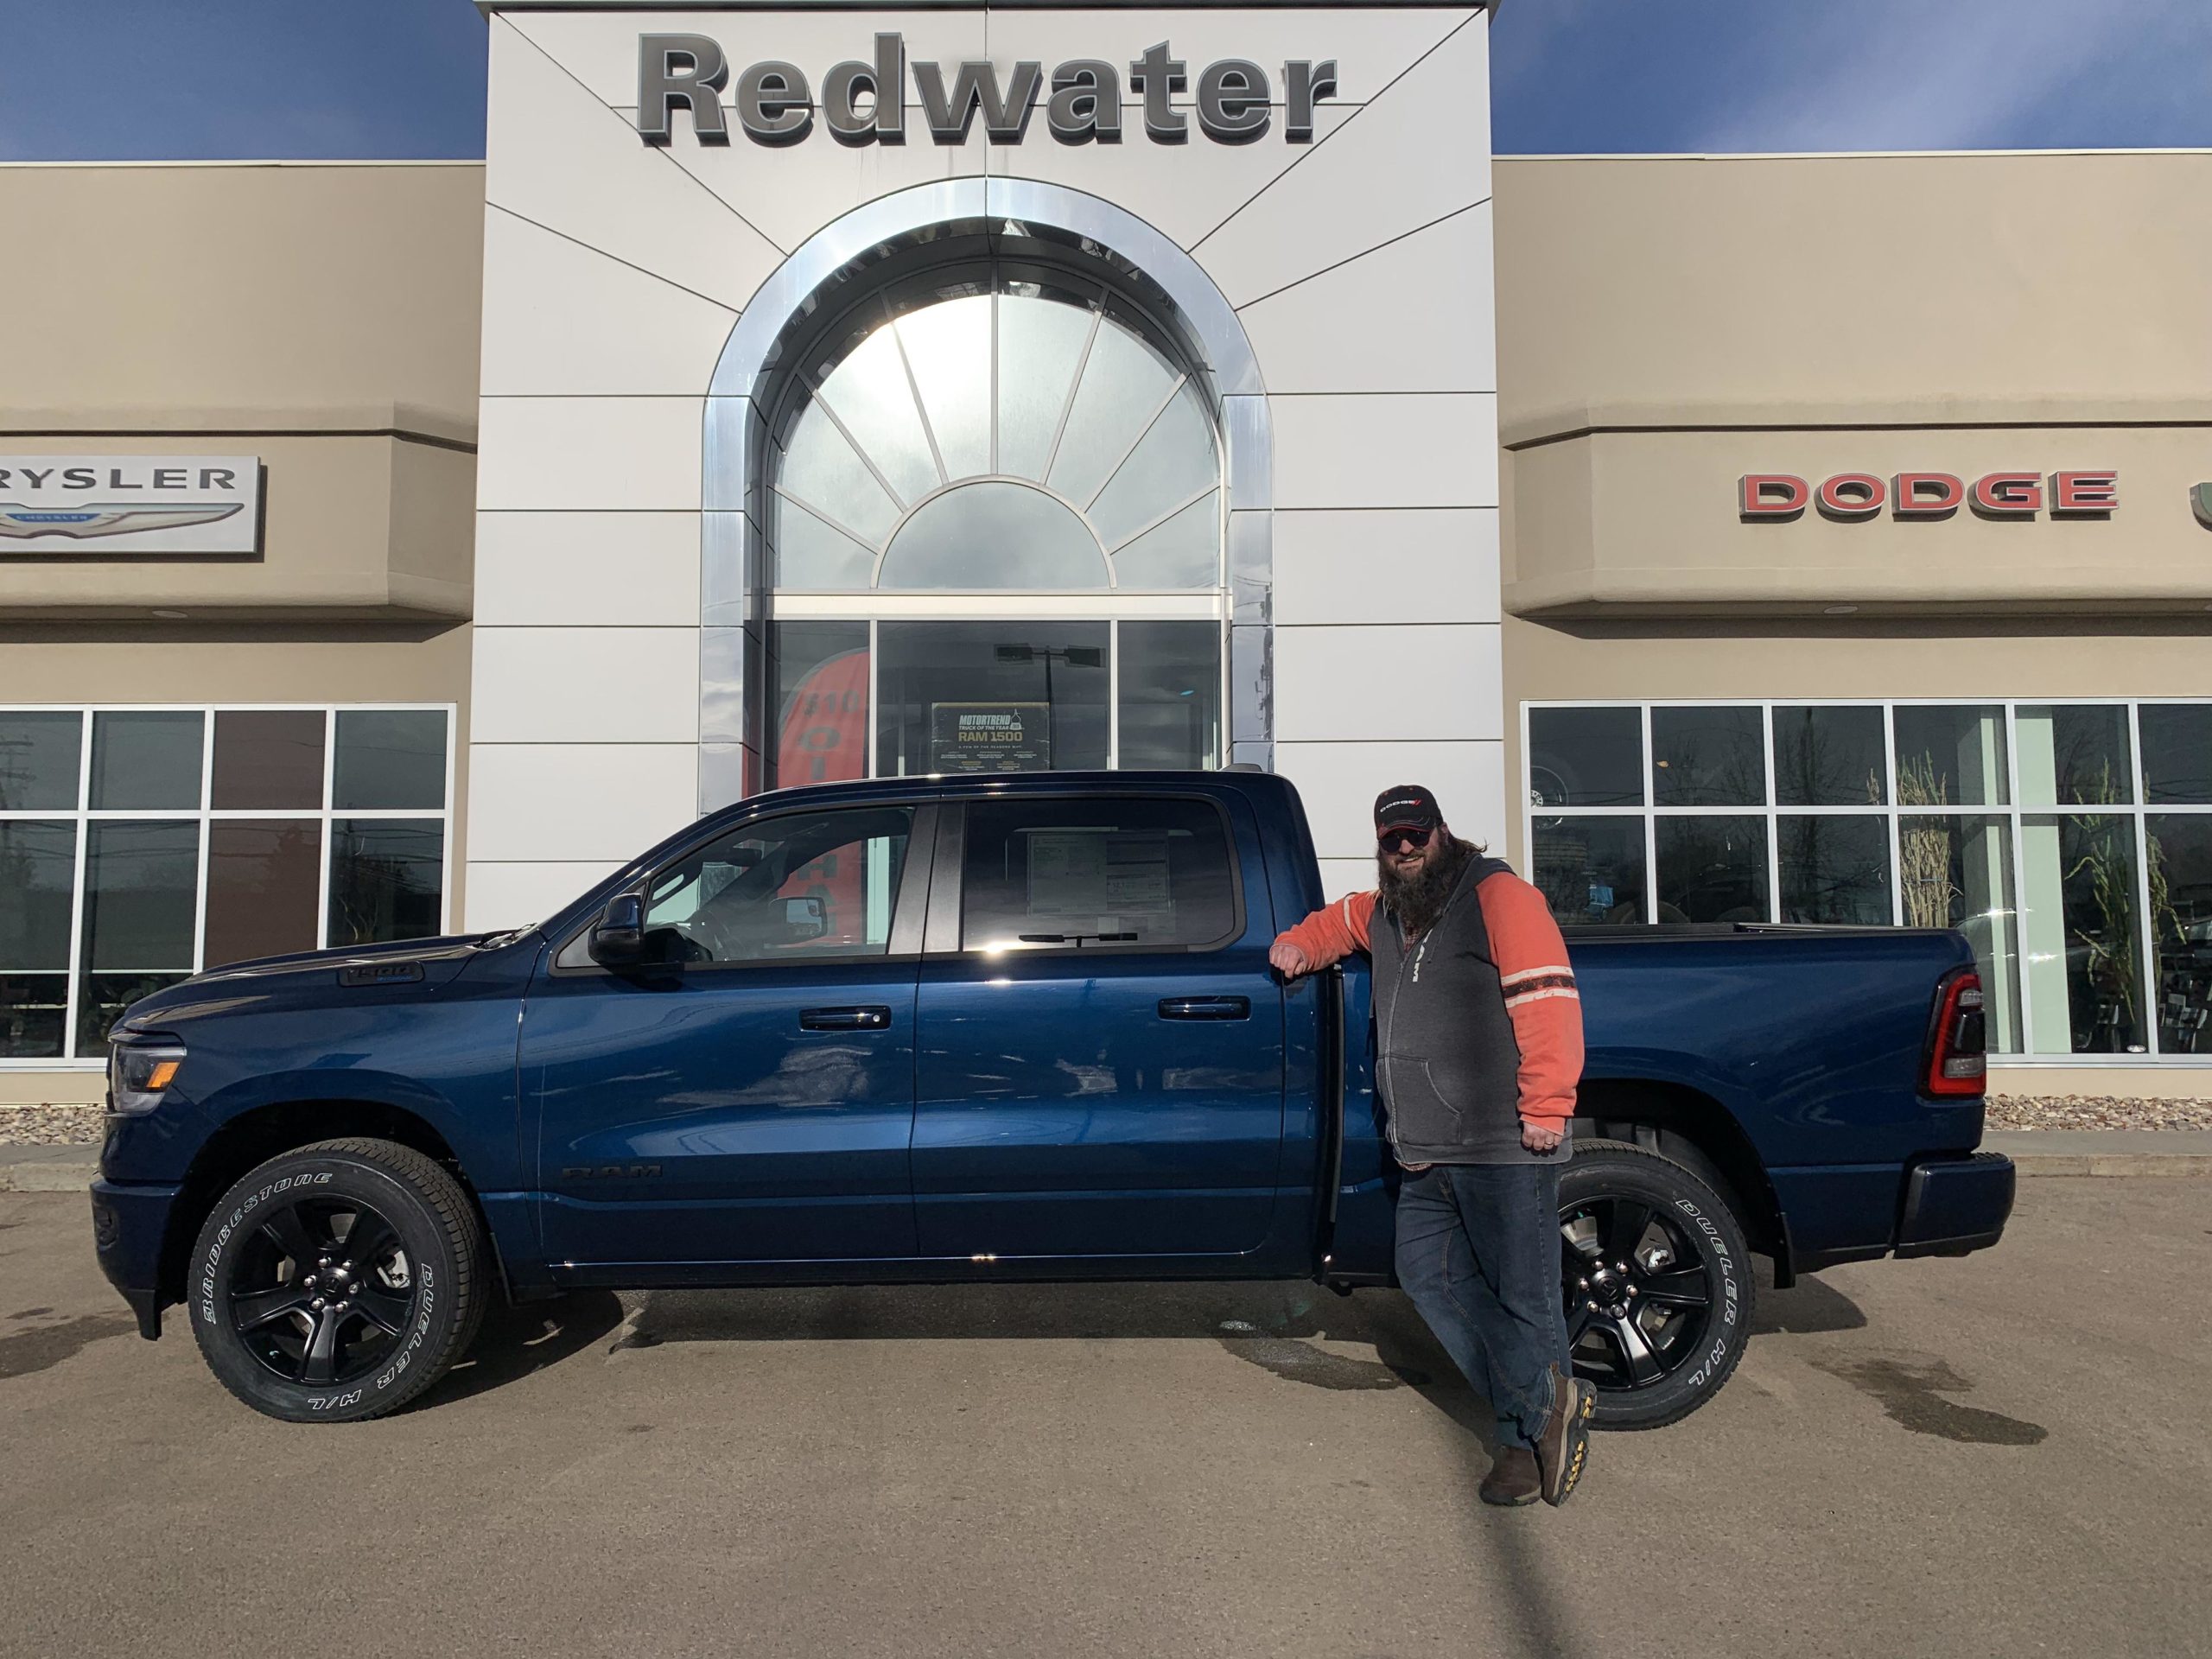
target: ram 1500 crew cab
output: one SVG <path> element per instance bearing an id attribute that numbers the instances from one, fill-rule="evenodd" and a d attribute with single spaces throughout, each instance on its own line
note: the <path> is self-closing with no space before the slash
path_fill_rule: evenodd
<path id="1" fill-rule="evenodd" d="M 1339 1289 L 1390 1284 L 1395 1175 L 1371 1077 L 1368 979 L 1362 963 L 1287 985 L 1267 963 L 1275 933 L 1325 901 L 1302 805 L 1287 781 L 1237 771 L 890 780 L 772 792 L 711 815 L 652 849 L 538 926 L 246 963 L 207 972 L 136 1004 L 111 1033 L 110 1126 L 92 1199 L 99 1257 L 151 1338 L 179 1303 L 216 1376 L 248 1405 L 286 1420 L 344 1421 L 383 1414 L 424 1390 L 467 1347 L 488 1298 L 541 1299 L 572 1288 L 1005 1280 L 1310 1277 Z M 1570 933 L 1588 1041 L 1560 1217 L 1562 1287 L 1578 1369 L 1599 1385 L 1601 1422 L 1642 1427 L 1674 1421 L 1713 1394 L 1741 1356 L 1754 1297 L 1751 1253 L 1770 1256 L 1777 1281 L 1854 1258 L 1967 1252 L 1997 1242 L 2012 1199 L 2011 1164 L 1975 1150 L 1982 1131 L 1980 995 L 1965 942 L 1944 931 L 1615 928 Z"/>

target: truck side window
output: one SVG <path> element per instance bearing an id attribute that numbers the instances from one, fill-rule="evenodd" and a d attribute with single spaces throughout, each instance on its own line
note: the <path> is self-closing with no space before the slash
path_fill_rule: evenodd
<path id="1" fill-rule="evenodd" d="M 656 876 L 646 893 L 645 929 L 663 935 L 658 948 L 673 957 L 693 963 L 731 963 L 879 955 L 887 952 L 894 899 L 911 832 L 912 809 L 880 807 L 798 813 L 751 823 L 689 855 Z"/>
<path id="2" fill-rule="evenodd" d="M 975 802 L 969 806 L 962 896 L 962 949 L 976 950 L 1140 947 L 1184 949 L 1223 944 L 1236 931 L 1237 886 L 1227 823 L 1217 806 L 1196 799 L 1111 798 Z"/>

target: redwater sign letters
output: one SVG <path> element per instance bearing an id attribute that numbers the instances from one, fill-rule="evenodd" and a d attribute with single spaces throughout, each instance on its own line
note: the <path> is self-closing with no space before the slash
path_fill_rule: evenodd
<path id="1" fill-rule="evenodd" d="M 1780 474 L 1750 474 L 1739 480 L 1739 512 L 1745 522 L 1792 521 L 1802 517 L 1809 505 L 1830 520 L 1853 522 L 1872 519 L 1886 512 L 1897 519 L 1948 519 L 1965 506 L 1986 519 L 2026 520 L 2048 513 L 2053 518 L 2109 518 L 2120 505 L 2118 473 L 2104 471 L 2058 471 L 2048 476 L 2034 472 L 1995 472 L 1972 480 L 1940 472 L 1905 472 L 1887 479 L 1869 474 L 1841 473 L 1815 485 L 1802 476 Z"/>
<path id="2" fill-rule="evenodd" d="M 838 62 L 823 73 L 818 96 L 803 68 L 778 60 L 754 63 L 735 76 L 733 100 L 739 127 L 756 143 L 779 147 L 804 140 L 820 119 L 841 144 L 903 143 L 906 136 L 906 88 L 910 73 L 931 137 L 942 145 L 963 143 L 978 114 L 992 143 L 1020 143 L 1041 97 L 1051 137 L 1064 143 L 1117 143 L 1122 137 L 1122 75 L 1142 99 L 1142 124 L 1147 138 L 1165 145 L 1187 143 L 1194 112 L 1198 130 L 1217 143 L 1237 144 L 1262 139 L 1273 124 L 1275 83 L 1265 67 L 1250 60 L 1224 59 L 1203 67 L 1196 79 L 1195 112 L 1174 108 L 1173 97 L 1192 86 L 1189 66 L 1163 40 L 1128 63 L 1079 59 L 1060 63 L 1047 79 L 1040 61 L 1020 60 L 1004 86 L 990 60 L 960 61 L 950 73 L 933 60 L 908 63 L 901 33 L 877 33 L 869 59 Z M 693 133 L 700 143 L 727 144 L 731 136 L 721 93 L 732 85 L 728 58 L 713 37 L 693 34 L 640 35 L 637 124 L 646 143 L 671 143 L 675 109 L 688 110 Z M 1290 60 L 1281 67 L 1284 137 L 1295 144 L 1312 141 L 1316 103 L 1337 92 L 1337 65 L 1332 60 Z"/>

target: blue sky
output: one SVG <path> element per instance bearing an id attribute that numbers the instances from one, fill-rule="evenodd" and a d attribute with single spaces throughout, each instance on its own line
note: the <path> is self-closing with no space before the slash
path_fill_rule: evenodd
<path id="1" fill-rule="evenodd" d="M 1505 0 L 1494 31 L 1494 128 L 1500 152 L 2212 146 L 2212 0 Z M 480 156 L 485 28 L 468 0 L 13 0 L 0 41 L 0 159 Z"/>

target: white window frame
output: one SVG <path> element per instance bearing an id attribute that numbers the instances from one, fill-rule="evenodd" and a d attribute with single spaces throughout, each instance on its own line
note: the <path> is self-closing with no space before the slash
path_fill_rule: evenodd
<path id="1" fill-rule="evenodd" d="M 457 705 L 451 702 L 238 702 L 107 703 L 10 702 L 0 706 L 0 715 L 76 713 L 81 717 L 77 804 L 73 810 L 0 810 L 0 822 L 70 823 L 76 837 L 62 1057 L 0 1057 L 0 1072 L 81 1071 L 103 1070 L 106 1055 L 67 1058 L 75 1045 L 81 981 L 86 881 L 90 824 L 114 822 L 191 822 L 197 827 L 197 865 L 192 972 L 204 972 L 211 823 L 227 820 L 304 822 L 321 826 L 315 949 L 328 949 L 328 906 L 334 820 L 437 821 L 442 832 L 439 932 L 451 931 L 454 884 Z M 324 715 L 322 805 L 316 809 L 214 808 L 211 807 L 215 718 L 218 715 L 250 712 L 306 712 Z M 438 809 L 343 809 L 333 807 L 337 719 L 341 713 L 436 713 L 445 715 L 444 805 Z M 92 809 L 88 805 L 94 716 L 117 713 L 196 714 L 201 717 L 202 748 L 198 807 L 174 809 Z"/>
<path id="2" fill-rule="evenodd" d="M 1656 825 L 1661 817 L 1751 817 L 1764 820 L 1768 869 L 1767 922 L 1779 922 L 1779 819 L 1787 816 L 1883 817 L 1889 827 L 1891 925 L 1902 925 L 1903 890 L 1897 879 L 1901 818 L 1927 812 L 1899 806 L 1896 785 L 1895 715 L 1900 707 L 1994 707 L 2002 710 L 2005 746 L 2005 804 L 1947 806 L 1943 814 L 2003 818 L 2007 825 L 2013 902 L 2013 949 L 2019 965 L 2020 1028 L 2024 1045 L 2035 1027 L 2024 913 L 2028 886 L 2022 823 L 2081 810 L 2065 806 L 2022 805 L 2020 799 L 2018 726 L 2020 709 L 2056 706 L 2125 708 L 2131 755 L 2131 802 L 2098 806 L 2099 812 L 2131 820 L 2139 912 L 2139 982 L 2143 988 L 2146 1044 L 2140 1053 L 1993 1052 L 2008 1067 L 2212 1069 L 2212 1054 L 2164 1054 L 2160 1051 L 2157 940 L 2150 905 L 2146 819 L 2148 816 L 2212 816 L 2212 804 L 2147 803 L 2139 713 L 2144 706 L 2212 705 L 2212 698 L 2183 696 L 1993 696 L 1872 698 L 1793 697 L 1524 700 L 1520 707 L 1522 846 L 1533 870 L 1537 817 L 1623 817 L 1642 819 L 1644 830 L 1644 924 L 1655 925 L 1658 894 Z M 1765 739 L 1764 803 L 1720 806 L 1660 806 L 1653 799 L 1653 709 L 1758 709 Z M 1804 807 L 1777 804 L 1773 749 L 1774 710 L 1783 708 L 1874 708 L 1883 711 L 1885 804 Z M 1640 726 L 1642 803 L 1635 805 L 1536 807 L 1533 798 L 1532 712 L 1556 709 L 1619 709 L 1637 710 Z"/>

